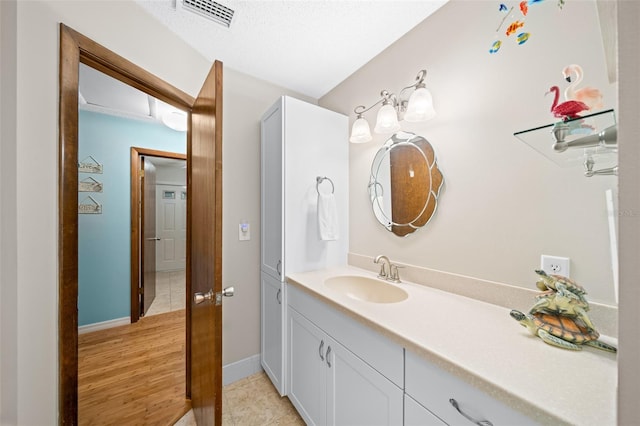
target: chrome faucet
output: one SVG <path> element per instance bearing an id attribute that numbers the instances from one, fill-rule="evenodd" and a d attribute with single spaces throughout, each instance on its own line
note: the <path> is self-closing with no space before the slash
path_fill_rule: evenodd
<path id="1" fill-rule="evenodd" d="M 385 279 L 385 280 L 389 278 L 388 272 L 385 268 L 385 261 L 389 268 L 389 272 L 390 274 L 391 267 L 391 263 L 388 257 L 383 255 L 379 255 L 375 258 L 374 263 L 378 264 L 381 263 L 381 267 L 380 271 L 378 275 L 378 278 Z"/>
<path id="2" fill-rule="evenodd" d="M 399 266 L 391 263 L 388 257 L 383 255 L 379 255 L 375 258 L 374 263 L 381 264 L 380 271 L 378 275 L 378 278 L 394 282 L 395 283 L 401 283 L 398 270 Z M 388 266 L 388 272 L 385 266 L 385 262 Z"/>

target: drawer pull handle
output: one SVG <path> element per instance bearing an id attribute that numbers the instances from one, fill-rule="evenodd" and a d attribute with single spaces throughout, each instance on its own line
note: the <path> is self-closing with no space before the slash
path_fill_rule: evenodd
<path id="1" fill-rule="evenodd" d="M 282 304 L 281 295 L 281 291 L 283 290 L 279 289 L 278 290 L 276 296 L 276 297 L 278 304 Z"/>
<path id="2" fill-rule="evenodd" d="M 322 361 L 326 360 L 325 359 L 323 353 L 324 342 L 322 339 L 319 348 L 319 355 Z"/>
<path id="3" fill-rule="evenodd" d="M 331 346 L 328 346 L 328 348 L 326 354 L 326 362 L 328 367 L 331 368 L 330 355 L 332 348 L 331 350 Z"/>
<path id="4" fill-rule="evenodd" d="M 282 262 L 281 260 L 278 260 L 276 267 L 276 269 L 278 276 L 282 276 L 281 268 Z"/>
<path id="5" fill-rule="evenodd" d="M 459 406 L 458 402 L 454 399 L 452 398 L 448 400 L 451 404 L 460 414 L 473 423 L 479 426 L 493 426 L 493 423 L 487 420 L 477 420 L 463 412 Z"/>

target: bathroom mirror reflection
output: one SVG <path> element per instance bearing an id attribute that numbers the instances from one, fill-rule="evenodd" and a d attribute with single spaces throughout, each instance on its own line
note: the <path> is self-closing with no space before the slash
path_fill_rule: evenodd
<path id="1" fill-rule="evenodd" d="M 438 168 L 433 148 L 429 142 L 421 136 L 406 132 L 398 132 L 390 137 L 380 149 L 373 160 L 369 185 L 369 191 L 373 212 L 377 220 L 388 230 L 399 236 L 405 236 L 426 225 L 433 216 L 436 210 L 439 193 L 444 181 L 442 174 Z"/>

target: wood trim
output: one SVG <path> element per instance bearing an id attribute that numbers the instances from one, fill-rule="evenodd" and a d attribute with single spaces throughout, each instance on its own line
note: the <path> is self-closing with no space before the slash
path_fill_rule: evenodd
<path id="1" fill-rule="evenodd" d="M 131 324 L 139 321 L 139 309 L 138 294 L 140 283 L 140 242 L 139 211 L 138 207 L 140 200 L 140 176 L 141 162 L 140 155 L 136 148 L 131 147 L 130 166 L 130 227 L 131 231 L 130 236 L 130 311 Z"/>
<path id="2" fill-rule="evenodd" d="M 131 229 L 130 240 L 130 245 L 131 249 L 130 256 L 131 273 L 130 280 L 130 292 L 131 298 L 130 309 L 131 323 L 137 322 L 140 319 L 138 297 L 138 289 L 140 286 L 140 268 L 141 262 L 140 253 L 142 237 L 138 219 L 139 209 L 137 208 L 141 198 L 140 181 L 140 175 L 139 171 L 142 169 L 141 156 L 149 156 L 176 159 L 187 160 L 187 155 L 183 154 L 138 147 L 131 147 L 130 166 L 130 174 L 131 178 L 130 185 L 130 225 Z"/>
<path id="3" fill-rule="evenodd" d="M 59 284 L 58 319 L 58 341 L 59 425 L 78 425 L 78 314 L 77 310 L 78 290 L 78 236 L 77 195 L 78 179 L 77 172 L 78 150 L 78 97 L 79 63 L 83 63 L 155 97 L 190 113 L 195 99 L 104 47 L 63 24 L 60 24 L 59 99 L 59 127 L 58 242 L 58 280 Z M 190 352 L 187 348 L 187 397 L 190 393 Z M 190 322 L 186 321 L 186 347 L 190 348 Z M 187 291 L 190 291 L 190 276 L 187 272 Z M 187 315 L 190 315 L 190 304 L 187 304 Z"/>
<path id="4" fill-rule="evenodd" d="M 169 84 L 142 68 L 132 63 L 96 42 L 61 23 L 66 30 L 77 42 L 77 46 L 80 52 L 80 61 L 104 73 L 163 101 L 178 108 L 190 110 L 195 102 L 193 97 Z"/>
<path id="5" fill-rule="evenodd" d="M 78 322 L 77 304 L 78 294 L 78 228 L 77 205 L 78 171 L 77 167 L 78 155 L 78 71 L 80 55 L 74 35 L 61 24 L 60 31 L 59 94 L 59 169 L 58 188 L 59 221 L 58 225 L 59 293 L 58 311 L 59 403 L 59 423 L 65 425 L 76 425 L 78 421 L 77 405 L 78 363 L 78 336 L 77 332 Z"/>
<path id="6" fill-rule="evenodd" d="M 222 218 L 223 214 L 222 179 L 223 175 L 222 172 L 223 160 L 222 154 L 223 96 L 223 66 L 222 62 L 216 60 L 214 63 L 215 83 L 215 108 L 214 112 L 215 120 L 215 212 L 214 216 L 215 236 L 215 274 L 216 292 L 221 292 L 223 287 L 222 280 L 222 245 L 223 235 Z M 222 305 L 215 311 L 215 340 L 220 343 L 215 346 L 215 351 L 214 358 L 218 366 L 222 366 Z M 222 406 L 222 394 L 217 394 L 215 404 L 215 424 L 221 424 Z M 222 370 L 216 370 L 214 385 L 214 389 L 218 390 L 222 389 Z"/>

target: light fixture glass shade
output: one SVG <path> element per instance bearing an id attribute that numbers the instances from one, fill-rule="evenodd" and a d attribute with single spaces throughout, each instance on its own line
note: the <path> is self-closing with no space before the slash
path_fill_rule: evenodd
<path id="1" fill-rule="evenodd" d="M 409 99 L 406 112 L 403 119 L 408 122 L 419 122 L 428 120 L 434 118 L 436 115 L 433 105 L 433 101 L 431 93 L 424 87 L 419 87 L 411 95 Z"/>
<path id="2" fill-rule="evenodd" d="M 349 141 L 352 143 L 365 143 L 371 141 L 372 137 L 370 129 L 369 124 L 365 118 L 358 117 L 353 124 Z"/>
<path id="3" fill-rule="evenodd" d="M 183 132 L 187 131 L 187 114 L 182 111 L 169 111 L 163 114 L 162 119 L 163 124 L 172 129 L 176 131 Z"/>
<path id="4" fill-rule="evenodd" d="M 400 126 L 398 122 L 397 114 L 395 108 L 390 104 L 383 104 L 383 105 L 378 112 L 377 116 L 376 125 L 374 129 L 375 132 L 384 134 L 387 133 L 393 133 L 400 130 Z"/>

